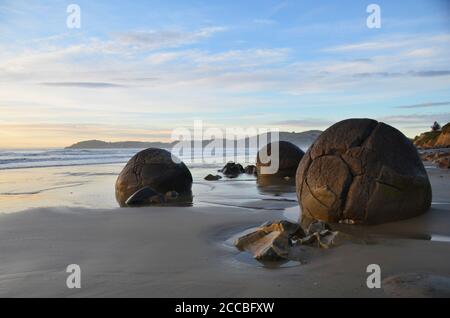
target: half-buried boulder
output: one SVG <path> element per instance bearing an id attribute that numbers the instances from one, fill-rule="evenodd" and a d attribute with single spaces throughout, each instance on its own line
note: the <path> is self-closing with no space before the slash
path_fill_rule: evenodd
<path id="1" fill-rule="evenodd" d="M 165 194 L 170 191 L 175 191 L 180 194 L 180 199 L 185 200 L 191 198 L 192 176 L 189 170 L 184 163 L 177 161 L 173 161 L 171 153 L 165 150 L 156 148 L 149 148 L 138 153 L 130 159 L 118 177 L 115 188 L 116 198 L 120 206 L 127 206 L 126 202 L 134 193 L 136 197 L 131 202 L 136 205 L 148 193 L 150 196 L 153 192 Z M 149 190 L 137 191 L 147 187 L 151 189 L 152 193 Z"/>
<path id="2" fill-rule="evenodd" d="M 295 177 L 296 171 L 299 164 L 305 153 L 297 146 L 287 141 L 280 141 L 271 143 L 270 143 L 259 150 L 257 157 L 256 169 L 258 178 L 277 178 L 282 179 L 286 177 Z M 274 159 L 278 159 L 278 170 L 274 173 L 270 173 L 264 172 L 264 168 L 268 168 L 270 166 L 276 166 L 275 162 L 272 160 L 272 156 L 277 156 L 275 149 L 278 150 L 278 157 Z"/>
<path id="3" fill-rule="evenodd" d="M 430 208 L 432 195 L 430 183 L 426 171 L 414 145 L 398 130 L 388 125 L 369 119 L 349 119 L 335 124 L 324 132 L 310 148 L 299 165 L 296 178 L 297 194 L 302 210 L 302 218 L 334 222 L 376 224 L 410 218 L 424 213 Z"/>
<path id="4" fill-rule="evenodd" d="M 151 188 L 147 186 L 146 187 L 139 189 L 128 198 L 125 203 L 126 206 L 136 206 L 150 204 L 161 204 L 165 202 L 165 197 L 161 194 L 155 191 Z"/>

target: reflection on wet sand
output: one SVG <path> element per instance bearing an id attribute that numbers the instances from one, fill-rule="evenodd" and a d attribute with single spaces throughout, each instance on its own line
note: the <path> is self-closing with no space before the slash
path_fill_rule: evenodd
<path id="1" fill-rule="evenodd" d="M 286 179 L 277 177 L 257 177 L 257 186 L 258 190 L 261 194 L 278 196 L 282 195 L 286 193 L 294 193 L 295 195 L 296 190 L 295 179 L 293 178 Z"/>

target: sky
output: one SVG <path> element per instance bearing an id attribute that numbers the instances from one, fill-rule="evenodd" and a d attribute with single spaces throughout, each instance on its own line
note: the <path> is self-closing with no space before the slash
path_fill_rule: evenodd
<path id="1" fill-rule="evenodd" d="M 195 120 L 202 120 L 205 127 L 277 128 L 283 131 L 304 131 L 312 129 L 325 129 L 339 120 L 356 117 L 372 118 L 388 123 L 411 137 L 429 129 L 434 121 L 444 124 L 450 121 L 450 0 L 370 1 L 231 0 L 97 1 L 50 1 L 0 0 L 0 148 L 24 148 L 63 147 L 82 140 L 95 139 L 110 141 L 130 140 L 153 141 L 168 141 L 174 128 L 192 127 Z M 368 28 L 366 21 L 370 13 L 365 10 L 373 2 L 381 9 L 381 28 Z M 80 9 L 80 28 L 69 28 L 67 6 L 77 4 Z"/>

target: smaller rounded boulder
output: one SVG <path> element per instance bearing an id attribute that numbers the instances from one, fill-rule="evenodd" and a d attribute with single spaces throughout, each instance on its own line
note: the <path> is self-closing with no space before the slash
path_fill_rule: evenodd
<path id="1" fill-rule="evenodd" d="M 280 179 L 288 177 L 290 178 L 295 177 L 297 168 L 305 153 L 297 146 L 287 141 L 276 142 L 270 143 L 259 150 L 257 157 L 256 168 L 258 178 L 263 177 L 263 178 L 272 177 L 280 178 Z M 278 151 L 278 169 L 273 173 L 264 172 L 271 166 L 277 167 L 272 157 L 276 155 L 275 150 L 276 148 Z"/>
<path id="2" fill-rule="evenodd" d="M 116 182 L 115 189 L 116 198 L 120 206 L 125 207 L 128 199 L 135 193 L 142 188 L 149 187 L 159 193 L 166 193 L 170 191 L 175 191 L 184 197 L 191 196 L 191 191 L 193 179 L 191 173 L 184 163 L 172 157 L 172 154 L 167 150 L 155 148 L 149 148 L 138 153 L 130 159 L 118 177 Z"/>

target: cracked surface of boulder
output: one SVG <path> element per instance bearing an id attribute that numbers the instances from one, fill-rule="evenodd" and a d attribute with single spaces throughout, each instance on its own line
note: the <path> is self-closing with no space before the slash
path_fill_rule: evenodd
<path id="1" fill-rule="evenodd" d="M 369 119 L 348 119 L 333 125 L 322 134 L 310 148 L 299 165 L 296 177 L 297 196 L 302 210 L 302 217 L 336 223 L 344 220 L 364 224 L 376 224 L 405 219 L 423 214 L 430 208 L 432 193 L 427 173 L 413 143 L 396 129 L 386 124 Z"/>
<path id="2" fill-rule="evenodd" d="M 192 176 L 185 164 L 179 161 L 174 162 L 170 152 L 162 149 L 154 148 L 149 148 L 138 153 L 130 159 L 119 175 L 115 187 L 116 198 L 120 206 L 124 207 L 128 198 L 142 188 L 149 187 L 154 191 L 160 193 L 166 193 L 170 191 L 176 191 L 183 200 L 191 196 L 192 180 Z"/>
<path id="3" fill-rule="evenodd" d="M 289 142 L 285 141 L 280 141 L 278 142 L 270 143 L 259 150 L 257 155 L 256 166 L 257 174 L 258 178 L 265 178 L 276 177 L 280 178 L 291 177 L 295 177 L 296 171 L 299 164 L 304 155 L 304 153 L 300 148 L 293 144 Z M 265 157 L 264 154 L 270 157 L 272 156 L 272 148 L 276 149 L 273 145 L 278 144 L 279 160 L 279 166 L 278 171 L 274 174 L 263 174 L 261 168 L 269 166 L 272 164 L 272 161 L 268 162 L 263 162 L 266 160 L 260 160 Z"/>

